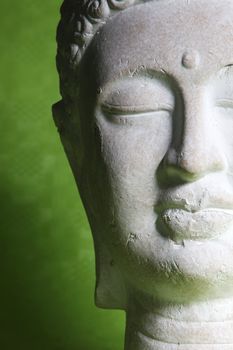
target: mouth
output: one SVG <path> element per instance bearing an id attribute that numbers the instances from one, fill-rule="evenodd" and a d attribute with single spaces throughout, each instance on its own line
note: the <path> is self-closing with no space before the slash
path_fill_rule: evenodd
<path id="1" fill-rule="evenodd" d="M 196 240 L 198 241 L 215 239 L 217 237 L 227 233 L 233 226 L 233 210 L 226 209 L 212 208 L 208 208 L 194 212 L 190 212 L 184 209 L 173 208 L 171 209 L 166 209 L 160 213 L 157 222 L 157 227 L 160 233 L 176 242 L 187 240 Z"/>

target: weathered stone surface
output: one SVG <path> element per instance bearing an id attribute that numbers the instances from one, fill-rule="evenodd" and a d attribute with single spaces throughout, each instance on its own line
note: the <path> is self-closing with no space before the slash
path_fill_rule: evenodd
<path id="1" fill-rule="evenodd" d="M 95 243 L 97 271 L 96 305 L 106 308 L 121 308 L 127 312 L 126 350 L 174 350 L 218 350 L 233 349 L 233 130 L 233 2 L 229 0 L 173 0 L 141 2 L 108 0 L 84 1 L 67 1 L 62 6 L 62 17 L 58 30 L 58 54 L 57 61 L 61 82 L 62 100 L 53 106 L 54 118 L 77 183 L 91 226 Z"/>

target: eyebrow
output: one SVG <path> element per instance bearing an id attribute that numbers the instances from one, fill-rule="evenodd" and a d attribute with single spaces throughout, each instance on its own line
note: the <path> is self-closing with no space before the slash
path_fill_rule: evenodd
<path id="1" fill-rule="evenodd" d="M 147 82 L 149 84 L 153 85 L 153 83 L 159 82 L 161 86 L 162 87 L 167 88 L 171 88 L 171 84 L 169 75 L 164 71 L 163 70 L 159 70 L 157 71 L 149 69 L 145 69 L 144 71 L 136 71 L 135 69 L 135 73 L 132 75 L 129 74 L 129 71 L 125 72 L 125 74 L 124 75 L 120 75 L 118 78 L 113 81 L 109 81 L 104 84 L 102 88 L 104 91 L 105 87 L 112 88 L 114 92 L 114 90 L 117 85 L 128 80 L 131 82 L 134 82 L 143 83 L 143 81 Z"/>
<path id="2" fill-rule="evenodd" d="M 154 79 L 160 79 L 161 77 L 161 81 L 165 81 L 169 79 L 170 78 L 166 71 L 161 68 L 162 67 L 158 67 L 155 69 L 148 68 L 144 65 L 140 64 L 134 67 L 125 67 L 117 72 L 117 78 L 116 76 L 112 82 L 111 79 L 106 79 L 102 87 L 104 89 L 106 85 L 117 82 L 130 78 L 131 79 L 139 80 L 143 78 Z"/>

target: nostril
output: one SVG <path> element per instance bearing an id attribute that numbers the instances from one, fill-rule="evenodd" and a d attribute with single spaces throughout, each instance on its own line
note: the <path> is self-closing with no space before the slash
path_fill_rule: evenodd
<path id="1" fill-rule="evenodd" d="M 166 154 L 157 170 L 157 178 L 158 182 L 161 187 L 166 187 L 179 185 L 183 183 L 191 182 L 195 181 L 211 172 L 222 171 L 226 169 L 226 160 L 224 156 L 214 147 L 210 148 L 208 146 L 208 150 L 204 147 L 201 149 L 196 146 L 196 149 L 191 151 L 191 150 L 188 151 L 183 149 L 179 152 L 172 148 Z"/>
<path id="2" fill-rule="evenodd" d="M 160 187 L 166 187 L 177 186 L 188 182 L 192 182 L 195 181 L 202 176 L 201 174 L 197 174 L 189 172 L 180 167 L 176 165 L 169 165 L 163 162 L 162 162 L 159 167 L 157 171 L 157 180 Z"/>
<path id="3" fill-rule="evenodd" d="M 166 164 L 172 165 L 176 165 L 179 159 L 182 155 L 181 152 L 179 156 L 179 153 L 175 150 L 177 149 L 172 148 L 171 147 L 165 156 L 163 160 L 163 163 Z"/>

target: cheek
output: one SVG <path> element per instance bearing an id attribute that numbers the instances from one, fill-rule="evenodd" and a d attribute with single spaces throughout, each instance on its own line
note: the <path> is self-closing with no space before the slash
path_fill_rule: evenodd
<path id="1" fill-rule="evenodd" d="M 222 109 L 219 111 L 215 112 L 215 117 L 216 129 L 218 130 L 218 134 L 216 137 L 217 140 L 221 140 L 217 142 L 222 145 L 222 152 L 224 152 L 225 157 L 226 157 L 228 169 L 227 170 L 229 176 L 232 180 L 231 181 L 233 182 L 233 139 L 232 135 L 233 131 L 233 116 L 232 109 Z"/>
<path id="2" fill-rule="evenodd" d="M 171 117 L 165 117 L 162 119 L 150 120 L 140 125 L 117 125 L 104 121 L 99 122 L 99 128 L 101 133 L 102 145 L 102 157 L 109 170 L 109 175 L 113 177 L 115 181 L 121 180 L 120 182 L 129 184 L 129 180 L 132 181 L 141 182 L 143 178 L 146 180 L 147 176 L 155 178 L 157 168 L 168 149 L 171 139 Z"/>
<path id="3" fill-rule="evenodd" d="M 114 208 L 115 214 L 121 222 L 129 222 L 131 218 L 134 223 L 139 220 L 141 221 L 146 219 L 148 213 L 154 212 L 154 205 L 158 196 L 159 189 L 157 185 L 156 175 L 157 169 L 168 149 L 171 141 L 172 128 L 170 116 L 155 120 L 149 120 L 139 125 L 116 125 L 101 119 L 98 124 L 99 129 L 101 133 L 101 153 L 102 163 L 106 171 L 107 182 L 109 185 L 108 194 Z"/>

